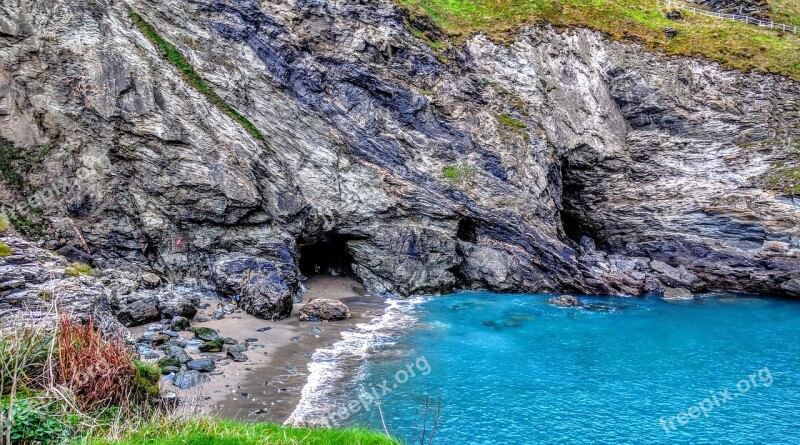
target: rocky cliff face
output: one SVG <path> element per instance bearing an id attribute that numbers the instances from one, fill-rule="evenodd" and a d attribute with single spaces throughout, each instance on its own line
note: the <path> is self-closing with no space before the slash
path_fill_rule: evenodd
<path id="1" fill-rule="evenodd" d="M 227 296 L 243 292 L 243 305 L 262 317 L 284 316 L 301 274 L 333 269 L 350 271 L 374 291 L 403 295 L 449 291 L 456 287 L 512 291 L 634 293 L 677 287 L 698 291 L 721 288 L 800 296 L 800 203 L 792 190 L 800 149 L 800 85 L 789 80 L 766 75 L 726 71 L 712 64 L 649 53 L 636 46 L 610 42 L 591 30 L 530 29 L 506 47 L 475 35 L 465 46 L 436 53 L 409 31 L 408 18 L 389 1 L 301 0 L 262 2 L 253 0 L 127 1 L 9 0 L 0 9 L 0 135 L 18 147 L 51 146 L 42 162 L 20 174 L 30 187 L 0 190 L 7 212 L 18 216 L 42 209 L 45 247 L 92 262 L 96 267 L 156 272 L 167 281 L 214 287 Z M 261 141 L 195 90 L 132 23 L 128 7 L 142 16 L 164 38 L 176 46 L 225 101 L 252 122 L 265 137 Z M 430 34 L 438 32 L 419 19 L 412 24 Z"/>

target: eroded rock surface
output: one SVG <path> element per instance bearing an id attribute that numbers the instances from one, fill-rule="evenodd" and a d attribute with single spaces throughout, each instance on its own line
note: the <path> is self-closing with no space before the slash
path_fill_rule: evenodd
<path id="1" fill-rule="evenodd" d="M 0 10 L 0 135 L 22 147 L 53 144 L 42 164 L 27 178 L 36 189 L 50 194 L 38 204 L 48 222 L 46 248 L 88 254 L 98 267 L 154 273 L 167 283 L 195 284 L 242 297 L 241 307 L 263 318 L 286 317 L 297 289 L 304 248 L 317 245 L 336 246 L 331 254 L 373 291 L 400 294 L 447 292 L 458 287 L 520 292 L 631 293 L 682 287 L 693 292 L 718 288 L 800 296 L 800 204 L 774 172 L 798 163 L 800 88 L 796 82 L 774 76 L 723 70 L 711 63 L 650 53 L 638 46 L 611 42 L 589 30 L 530 29 L 510 45 L 496 45 L 481 35 L 470 38 L 466 45 L 438 54 L 406 29 L 403 14 L 390 1 L 294 0 L 275 2 L 239 0 L 88 2 L 9 0 Z M 126 4 L 143 16 L 161 35 L 179 48 L 214 89 L 266 136 L 259 141 L 190 86 L 132 24 Z M 20 193 L 0 188 L 0 201 L 23 212 Z"/>

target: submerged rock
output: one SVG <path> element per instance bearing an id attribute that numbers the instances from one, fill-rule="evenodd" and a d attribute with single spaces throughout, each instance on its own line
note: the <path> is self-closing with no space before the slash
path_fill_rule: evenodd
<path id="1" fill-rule="evenodd" d="M 675 288 L 667 287 L 664 291 L 662 298 L 666 300 L 693 299 L 693 293 L 687 289 L 683 288 Z"/>
<path id="2" fill-rule="evenodd" d="M 301 321 L 328 321 L 343 320 L 350 317 L 350 312 L 348 307 L 340 301 L 327 299 L 316 299 L 304 304 L 300 310 L 299 315 Z"/>
<path id="3" fill-rule="evenodd" d="M 548 304 L 558 307 L 567 308 L 572 308 L 581 307 L 582 305 L 581 301 L 577 298 L 573 296 L 567 295 L 560 295 L 562 296 L 550 298 L 548 301 Z"/>

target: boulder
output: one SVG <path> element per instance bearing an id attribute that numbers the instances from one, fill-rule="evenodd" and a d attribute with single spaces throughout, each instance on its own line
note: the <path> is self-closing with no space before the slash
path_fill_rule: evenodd
<path id="1" fill-rule="evenodd" d="M 174 385 L 182 389 L 189 389 L 206 383 L 211 380 L 207 375 L 195 370 L 179 371 L 173 380 Z"/>
<path id="2" fill-rule="evenodd" d="M 228 348 L 227 355 L 232 360 L 235 362 L 243 362 L 248 360 L 248 357 L 243 353 L 241 349 Z"/>
<path id="3" fill-rule="evenodd" d="M 350 317 L 350 312 L 348 307 L 340 301 L 327 299 L 317 299 L 309 302 L 302 306 L 300 310 L 300 321 L 330 321 L 346 319 Z"/>
<path id="4" fill-rule="evenodd" d="M 693 294 L 688 289 L 682 288 L 676 288 L 666 287 L 663 294 L 663 299 L 668 300 L 693 299 Z"/>
<path id="5" fill-rule="evenodd" d="M 673 38 L 677 36 L 678 34 L 678 30 L 674 28 L 670 27 L 666 28 L 665 27 L 664 32 L 665 36 L 669 38 Z"/>
<path id="6" fill-rule="evenodd" d="M 214 341 L 222 339 L 221 335 L 215 330 L 210 328 L 202 327 L 198 327 L 191 330 L 197 338 L 206 341 Z"/>
<path id="7" fill-rule="evenodd" d="M 203 342 L 198 348 L 200 352 L 218 352 L 222 351 L 224 343 L 222 338 L 217 338 L 219 339 Z"/>
<path id="8" fill-rule="evenodd" d="M 174 316 L 171 321 L 170 324 L 171 329 L 175 331 L 184 331 L 190 329 L 190 323 L 187 317 L 179 316 Z"/>
<path id="9" fill-rule="evenodd" d="M 165 353 L 168 357 L 176 359 L 179 363 L 183 364 L 187 363 L 193 359 L 189 356 L 183 348 L 176 346 L 171 346 L 165 350 Z"/>
<path id="10" fill-rule="evenodd" d="M 293 304 L 293 298 L 298 290 L 299 278 L 291 256 L 284 245 L 272 248 L 277 258 L 270 257 L 264 258 L 236 254 L 223 257 L 216 262 L 214 270 L 214 278 L 218 292 L 229 298 L 240 295 L 240 307 L 248 313 L 261 319 L 282 319 L 291 315 Z"/>
<path id="11" fill-rule="evenodd" d="M 150 289 L 154 289 L 160 286 L 161 282 L 161 278 L 157 274 L 151 273 L 145 273 L 141 275 L 139 282 L 142 286 Z"/>
<path id="12" fill-rule="evenodd" d="M 209 358 L 203 358 L 199 359 L 193 360 L 185 364 L 187 369 L 206 373 L 211 372 L 215 370 L 215 365 L 213 360 Z"/>
<path id="13" fill-rule="evenodd" d="M 667 12 L 665 16 L 667 19 L 675 21 L 676 20 L 681 20 L 682 18 L 682 13 L 678 10 L 672 10 Z"/>
<path id="14" fill-rule="evenodd" d="M 127 327 L 140 326 L 147 323 L 159 321 L 161 317 L 158 307 L 158 299 L 155 295 L 150 295 L 139 292 L 129 295 L 123 307 L 117 314 L 118 320 Z"/>
<path id="15" fill-rule="evenodd" d="M 568 308 L 572 308 L 581 307 L 582 305 L 581 301 L 577 298 L 573 296 L 569 295 L 560 295 L 562 296 L 550 298 L 548 301 L 548 304 L 558 307 Z"/>

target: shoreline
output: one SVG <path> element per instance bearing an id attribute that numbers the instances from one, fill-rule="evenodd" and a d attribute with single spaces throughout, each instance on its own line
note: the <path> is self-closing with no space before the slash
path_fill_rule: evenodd
<path id="1" fill-rule="evenodd" d="M 328 276 L 313 276 L 304 283 L 309 290 L 302 295 L 304 301 L 294 305 L 291 317 L 277 321 L 261 320 L 239 309 L 219 320 L 193 321 L 191 326 L 216 329 L 222 337 L 231 337 L 241 342 L 247 339 L 257 339 L 245 353 L 249 359 L 243 363 L 229 360 L 219 360 L 215 371 L 208 374 L 209 382 L 190 389 L 180 389 L 164 376 L 161 380 L 163 390 L 175 392 L 182 401 L 183 408 L 198 414 L 211 414 L 227 419 L 259 421 L 283 424 L 292 415 L 300 401 L 310 373 L 309 366 L 315 353 L 342 341 L 344 332 L 358 330 L 357 326 L 381 317 L 390 303 L 387 299 L 369 294 L 360 283 L 352 278 Z M 298 315 L 299 308 L 307 301 L 324 298 L 342 301 L 348 306 L 351 316 L 346 320 L 326 322 L 300 322 Z M 222 300 L 211 297 L 203 297 L 200 304 L 207 304 L 206 308 L 199 311 L 195 318 L 208 317 Z M 186 350 L 192 358 L 211 357 L 218 359 L 226 353 L 203 353 Z M 130 329 L 135 337 L 144 333 L 151 324 Z"/>

